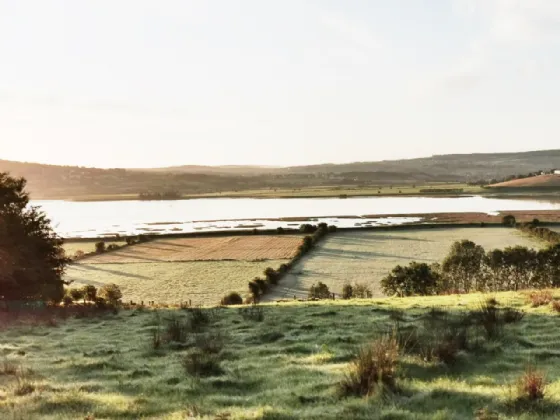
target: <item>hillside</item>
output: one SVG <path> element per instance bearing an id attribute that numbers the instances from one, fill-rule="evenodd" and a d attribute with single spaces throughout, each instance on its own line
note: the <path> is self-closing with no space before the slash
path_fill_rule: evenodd
<path id="1" fill-rule="evenodd" d="M 560 167 L 560 150 L 517 153 L 446 155 L 404 160 L 299 166 L 281 168 L 261 166 L 220 166 L 214 167 L 193 165 L 151 169 L 105 169 L 50 165 L 0 160 L 0 171 L 7 171 L 16 176 L 24 176 L 28 181 L 28 187 L 34 198 L 49 199 L 99 197 L 106 195 L 118 195 L 135 197 L 142 192 L 159 192 L 172 191 L 182 194 L 205 194 L 265 189 L 296 189 L 312 187 L 370 186 L 381 185 L 404 185 L 442 183 L 460 183 L 503 178 L 507 176 Z"/>
<path id="2" fill-rule="evenodd" d="M 547 175 L 542 175 L 526 178 L 512 180 L 491 185 L 490 187 L 495 188 L 530 188 L 534 189 L 545 188 L 560 188 L 560 175 L 553 175 L 549 174 Z"/>

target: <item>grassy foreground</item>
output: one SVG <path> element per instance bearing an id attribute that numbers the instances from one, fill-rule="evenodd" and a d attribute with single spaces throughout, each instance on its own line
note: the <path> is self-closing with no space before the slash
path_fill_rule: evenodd
<path id="1" fill-rule="evenodd" d="M 474 307 L 484 298 L 480 294 L 445 297 L 312 302 L 263 305 L 264 320 L 260 322 L 242 317 L 237 307 L 204 309 L 211 319 L 205 331 L 192 335 L 219 334 L 224 346 L 220 369 L 212 376 L 197 377 L 186 373 L 181 362 L 192 345 L 190 336 L 185 343 L 166 343 L 153 350 L 154 329 L 168 317 L 188 315 L 184 310 L 127 310 L 97 318 L 60 321 L 54 326 L 23 324 L 3 325 L 0 332 L 0 384 L 0 418 L 5 419 L 161 419 L 209 418 L 294 419 L 473 419 L 477 410 L 486 407 L 502 419 L 558 418 L 560 411 L 559 351 L 560 319 L 549 307 L 531 308 L 520 293 L 509 292 L 494 295 L 501 305 L 523 308 L 528 313 L 520 323 L 509 326 L 504 336 L 483 346 L 477 353 L 463 353 L 455 365 L 450 366 L 424 361 L 414 356 L 400 356 L 398 382 L 401 392 L 366 398 L 338 396 L 337 387 L 359 347 L 394 327 L 396 318 L 402 324 L 414 324 L 436 306 L 454 312 Z M 512 406 L 513 384 L 529 362 L 546 371 L 548 380 L 544 402 L 529 408 Z M 5 367 L 18 366 L 16 373 Z"/>

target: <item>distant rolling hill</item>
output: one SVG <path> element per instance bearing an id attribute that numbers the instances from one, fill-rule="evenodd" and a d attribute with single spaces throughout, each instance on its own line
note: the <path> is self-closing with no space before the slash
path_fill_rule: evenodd
<path id="1" fill-rule="evenodd" d="M 189 165 L 165 168 L 147 169 L 105 169 L 50 165 L 0 160 L 0 171 L 6 171 L 26 178 L 34 198 L 76 198 L 92 195 L 136 195 L 142 192 L 158 192 L 173 191 L 182 194 L 213 193 L 218 192 L 284 188 L 291 189 L 321 186 L 362 186 L 420 184 L 427 185 L 440 182 L 463 182 L 506 178 L 507 176 L 560 168 L 560 150 L 550 150 L 516 153 L 435 155 L 431 157 L 403 160 L 284 167 L 250 166 L 209 166 Z"/>
<path id="2" fill-rule="evenodd" d="M 560 188 L 560 175 L 541 175 L 527 178 L 517 179 L 490 185 L 491 188 L 529 188 L 533 189 L 546 188 Z"/>

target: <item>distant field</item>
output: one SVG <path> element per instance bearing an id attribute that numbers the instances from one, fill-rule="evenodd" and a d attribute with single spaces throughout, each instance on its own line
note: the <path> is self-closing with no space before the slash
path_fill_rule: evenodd
<path id="1" fill-rule="evenodd" d="M 170 263 L 153 262 L 116 264 L 92 264 L 86 263 L 72 265 L 67 272 L 66 280 L 72 280 L 78 284 L 92 284 L 99 287 L 112 282 L 119 285 L 123 293 L 123 300 L 139 302 L 155 301 L 159 303 L 178 303 L 191 300 L 193 304 L 216 305 L 224 295 L 231 291 L 236 291 L 244 297 L 247 293 L 247 283 L 257 276 L 262 276 L 264 270 L 268 267 L 278 268 L 285 260 L 270 260 L 262 262 L 226 261 L 176 262 Z"/>
<path id="2" fill-rule="evenodd" d="M 369 284 L 375 296 L 383 296 L 378 282 L 397 265 L 405 265 L 412 261 L 429 263 L 440 262 L 447 254 L 452 243 L 458 240 L 467 239 L 471 240 L 488 250 L 516 245 L 520 245 L 537 248 L 541 246 L 538 242 L 514 229 L 495 227 L 486 228 L 434 229 L 416 230 L 345 232 L 330 236 L 305 258 L 293 268 L 292 273 L 285 277 L 276 291 L 268 296 L 268 300 L 297 296 L 306 297 L 309 286 L 320 281 L 328 285 L 332 292 L 341 293 L 343 284 L 348 281 L 352 283 L 356 281 Z"/>
<path id="3" fill-rule="evenodd" d="M 71 280 L 78 284 L 92 284 L 98 287 L 112 282 L 120 286 L 125 301 L 155 301 L 161 303 L 178 303 L 191 300 L 195 304 L 216 305 L 224 295 L 231 291 L 235 291 L 245 296 L 248 290 L 248 282 L 257 276 L 261 276 L 267 267 L 277 268 L 292 257 L 302 240 L 302 236 L 294 235 L 277 235 L 269 236 L 260 235 L 256 236 L 231 236 L 225 237 L 161 239 L 86 258 L 75 264 L 71 265 L 67 271 L 66 280 Z"/>
<path id="4" fill-rule="evenodd" d="M 121 263 L 162 262 L 197 261 L 222 260 L 233 260 L 250 261 L 284 259 L 291 259 L 304 238 L 300 235 L 278 235 L 260 236 L 237 236 L 198 238 L 161 239 L 96 256 L 87 259 L 88 264 Z"/>
<path id="5" fill-rule="evenodd" d="M 76 252 L 81 250 L 85 253 L 91 252 L 95 251 L 95 244 L 101 240 L 105 241 L 106 245 L 115 244 L 120 246 L 126 243 L 123 241 L 117 241 L 101 239 L 96 240 L 75 242 L 69 241 L 65 241 L 63 247 L 65 251 L 67 256 L 75 256 Z"/>

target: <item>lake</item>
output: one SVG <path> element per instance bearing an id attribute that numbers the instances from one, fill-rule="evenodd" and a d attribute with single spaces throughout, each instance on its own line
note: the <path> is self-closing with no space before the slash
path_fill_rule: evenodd
<path id="1" fill-rule="evenodd" d="M 33 201 L 32 205 L 40 206 L 52 221 L 57 233 L 65 237 L 91 237 L 147 233 L 154 234 L 237 229 L 291 227 L 299 226 L 302 222 L 271 220 L 281 218 L 308 217 L 315 218 L 314 223 L 323 221 L 342 227 L 388 225 L 421 220 L 413 217 L 384 217 L 368 218 L 363 215 L 377 215 L 464 212 L 478 212 L 491 214 L 499 211 L 512 210 L 560 210 L 560 201 L 508 199 L 487 198 L 478 196 L 464 197 L 367 197 L 342 199 L 338 198 L 266 199 L 227 198 L 166 201 L 115 201 L 93 202 L 49 201 Z"/>

